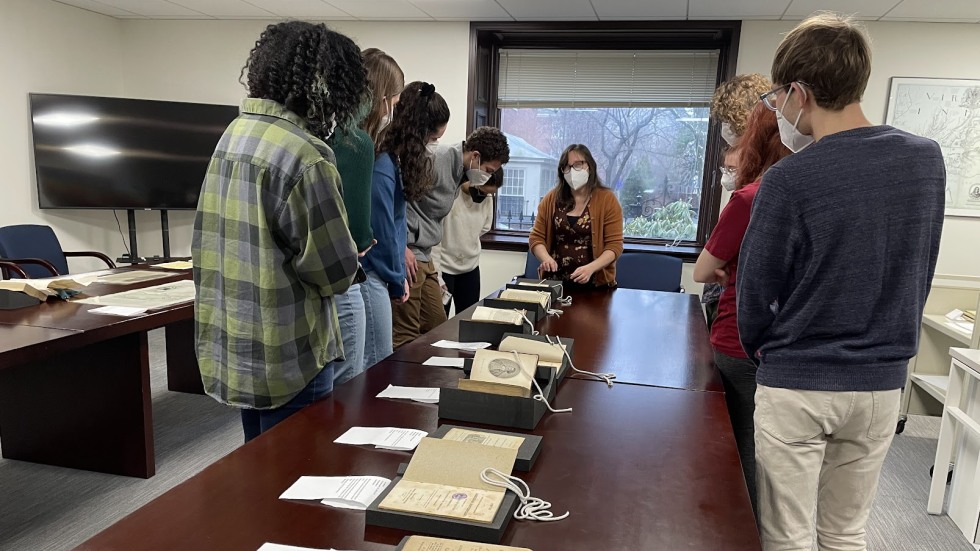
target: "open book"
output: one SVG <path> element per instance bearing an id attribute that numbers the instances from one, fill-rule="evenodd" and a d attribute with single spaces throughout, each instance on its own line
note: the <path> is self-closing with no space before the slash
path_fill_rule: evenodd
<path id="1" fill-rule="evenodd" d="M 505 490 L 482 481 L 480 474 L 489 467 L 510 474 L 517 458 L 517 449 L 487 446 L 470 442 L 430 438 L 424 438 L 416 449 L 403 477 L 396 483 L 379 505 L 379 509 L 442 517 L 489 524 L 493 522 L 505 496 Z"/>
<path id="2" fill-rule="evenodd" d="M 537 369 L 538 357 L 532 355 L 511 353 L 487 350 L 478 350 L 475 354 L 470 374 L 468 379 L 460 379 L 458 388 L 463 390 L 521 397 L 531 397 L 532 379 Z"/>
<path id="3" fill-rule="evenodd" d="M 97 280 L 98 276 L 91 274 L 81 274 L 74 276 L 58 276 L 50 278 L 30 279 L 12 279 L 0 282 L 0 289 L 22 292 L 43 301 L 50 297 L 59 296 L 58 290 L 79 290 Z"/>
<path id="4" fill-rule="evenodd" d="M 538 358 L 538 366 L 560 369 L 563 363 L 565 345 L 554 344 L 526 338 L 508 336 L 502 340 L 498 348 L 502 352 L 518 352 L 519 354 L 536 355 Z"/>
<path id="5" fill-rule="evenodd" d="M 502 300 L 531 303 L 538 304 L 547 311 L 552 301 L 552 293 L 545 291 L 534 291 L 515 289 L 505 289 L 500 294 L 498 298 Z"/>
<path id="6" fill-rule="evenodd" d="M 527 314 L 525 310 L 508 310 L 481 306 L 477 306 L 473 314 L 471 319 L 475 321 L 480 321 L 518 325 L 525 323 L 523 316 Z"/>

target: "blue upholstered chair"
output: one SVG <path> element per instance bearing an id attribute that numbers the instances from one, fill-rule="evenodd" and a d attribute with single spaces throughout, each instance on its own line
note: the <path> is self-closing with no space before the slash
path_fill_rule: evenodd
<path id="1" fill-rule="evenodd" d="M 538 268 L 540 265 L 540 261 L 529 251 L 526 256 L 525 271 L 523 277 L 529 279 L 538 279 Z"/>
<path id="2" fill-rule="evenodd" d="M 103 253 L 92 251 L 67 252 L 63 250 L 57 237 L 49 226 L 26 224 L 0 227 L 0 262 L 17 263 L 30 278 L 41 278 L 69 274 L 67 257 L 97 257 L 112 269 L 116 267 L 110 258 Z M 3 267 L 4 276 L 8 277 L 8 268 Z"/>
<path id="3" fill-rule="evenodd" d="M 661 254 L 643 253 L 627 253 L 622 254 L 616 263 L 616 277 L 619 287 L 624 288 L 658 291 L 675 292 L 681 292 L 681 279 L 683 263 L 681 259 Z"/>

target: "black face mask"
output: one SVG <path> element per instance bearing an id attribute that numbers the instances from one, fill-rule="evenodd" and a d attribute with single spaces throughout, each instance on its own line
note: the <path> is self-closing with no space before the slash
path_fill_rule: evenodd
<path id="1" fill-rule="evenodd" d="M 470 186 L 469 191 L 471 198 L 473 202 L 478 204 L 483 202 L 488 196 L 482 193 L 474 186 Z"/>

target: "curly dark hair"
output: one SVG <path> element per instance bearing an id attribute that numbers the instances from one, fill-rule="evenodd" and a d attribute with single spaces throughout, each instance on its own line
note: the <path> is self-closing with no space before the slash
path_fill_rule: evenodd
<path id="1" fill-rule="evenodd" d="M 400 99 L 395 108 L 393 120 L 381 146 L 380 151 L 394 154 L 400 168 L 406 199 L 410 201 L 421 199 L 435 184 L 436 177 L 433 160 L 426 149 L 429 139 L 449 122 L 450 112 L 448 105 L 432 84 L 416 81 L 408 84 L 401 93 Z"/>
<path id="2" fill-rule="evenodd" d="M 334 120 L 339 128 L 348 131 L 352 129 L 356 112 L 365 100 L 367 89 L 367 76 L 358 46 L 348 37 L 329 29 L 322 23 L 316 24 L 300 21 L 290 21 L 268 25 L 258 38 L 240 75 L 240 81 L 247 85 L 249 97 L 276 101 L 292 112 L 307 121 L 310 132 L 323 140 L 331 135 Z"/>
<path id="3" fill-rule="evenodd" d="M 479 151 L 481 164 L 482 162 L 498 161 L 502 164 L 509 162 L 509 156 L 510 152 L 508 142 L 505 135 L 497 128 L 487 126 L 483 126 L 474 130 L 467 138 L 463 145 L 463 152 Z"/>

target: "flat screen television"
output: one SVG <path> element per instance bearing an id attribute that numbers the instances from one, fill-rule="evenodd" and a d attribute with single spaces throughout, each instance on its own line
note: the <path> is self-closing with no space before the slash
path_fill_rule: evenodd
<path id="1" fill-rule="evenodd" d="M 207 167 L 220 137 L 228 125 L 238 114 L 238 108 L 232 106 L 115 98 L 45 94 L 30 94 L 34 154 L 39 207 L 45 209 L 157 209 L 166 210 L 195 209 Z"/>

